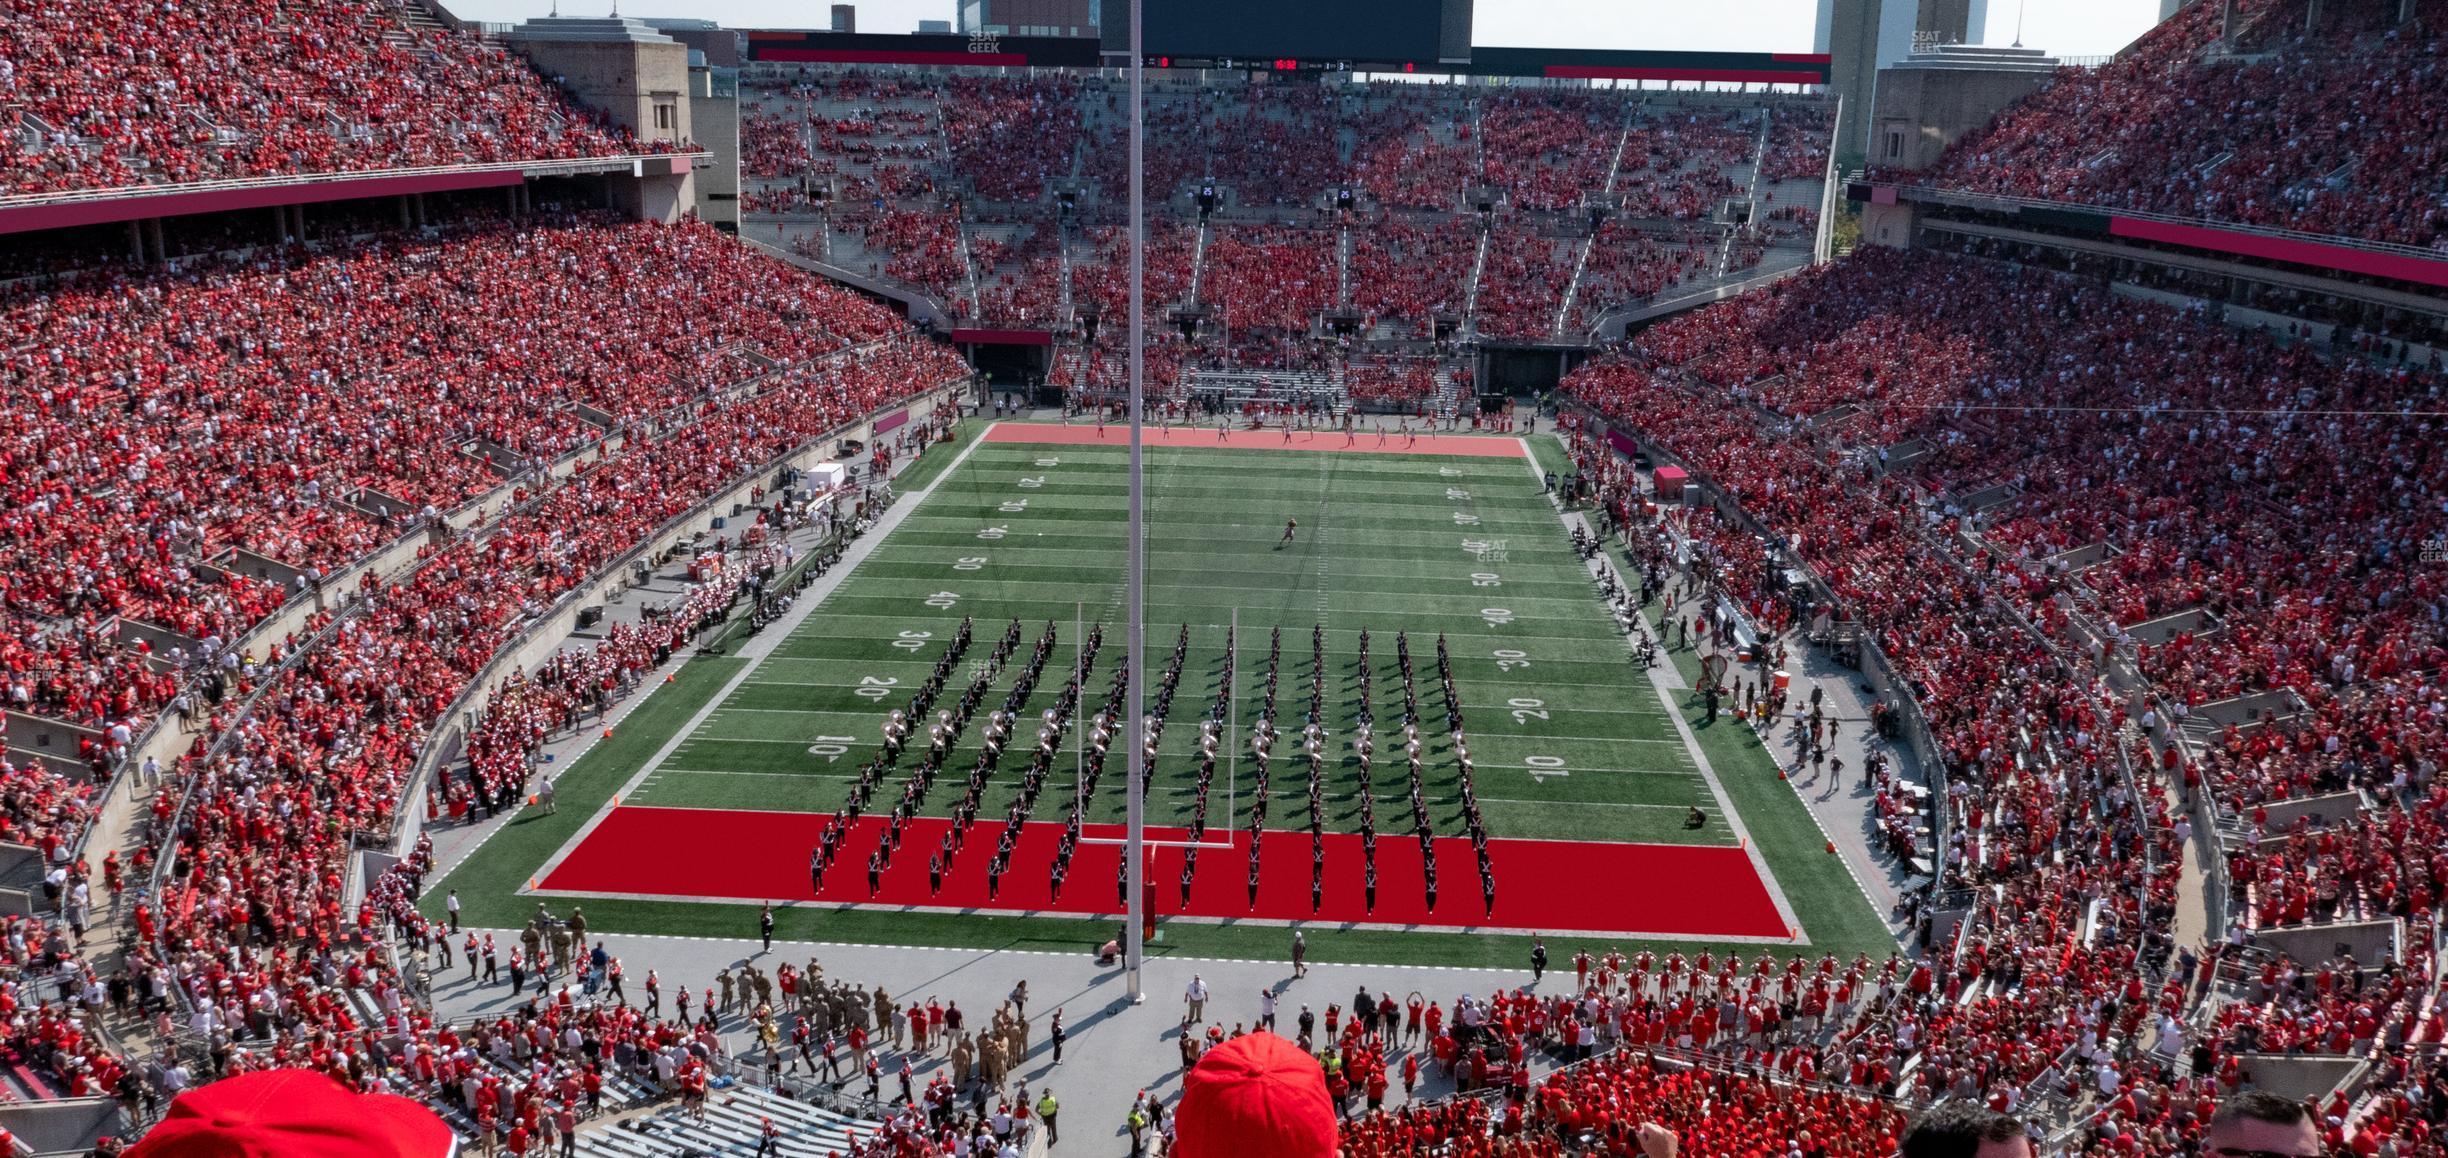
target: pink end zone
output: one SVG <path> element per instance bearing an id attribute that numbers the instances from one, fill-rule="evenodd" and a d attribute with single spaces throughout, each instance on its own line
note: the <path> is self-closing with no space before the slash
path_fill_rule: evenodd
<path id="1" fill-rule="evenodd" d="M 1327 834 L 1324 904 L 1311 909 L 1309 840 L 1305 831 L 1277 831 L 1265 842 L 1257 904 L 1248 903 L 1248 832 L 1207 834 L 1186 907 L 1180 897 L 1184 847 L 1155 847 L 1150 874 L 1157 915 L 1437 927 L 1461 930 L 1481 927 L 1694 938 L 1733 937 L 1783 940 L 1793 937 L 1746 851 L 1740 847 L 1501 839 L 1488 842 L 1498 894 L 1492 914 L 1484 907 L 1472 846 L 1463 838 L 1436 839 L 1441 891 L 1434 911 L 1427 908 L 1417 840 L 1388 836 L 1378 839 L 1379 890 L 1375 909 L 1366 906 L 1362 845 L 1356 834 Z M 829 817 L 819 813 L 615 806 L 539 884 L 554 893 L 864 905 L 1090 916 L 1118 915 L 1119 844 L 1082 843 L 1057 897 L 1048 875 L 1063 825 L 1052 821 L 1026 823 L 996 895 L 989 897 L 985 871 L 1000 833 L 1000 820 L 974 826 L 938 894 L 929 889 L 928 864 L 950 822 L 937 817 L 913 820 L 876 893 L 869 893 L 865 866 L 885 827 L 881 816 L 860 818 L 817 893 L 809 881 L 808 856 Z M 1084 838 L 1119 840 L 1119 825 L 1086 825 Z M 1149 841 L 1183 841 L 1181 829 L 1150 827 Z"/>
<path id="2" fill-rule="evenodd" d="M 1497 435 L 1405 435 L 1388 431 L 1380 442 L 1376 431 L 1354 431 L 1349 446 L 1342 431 L 1294 431 L 1288 442 L 1281 430 L 1226 430 L 1221 437 L 1213 429 L 1143 426 L 1142 441 L 1145 446 L 1246 450 L 1277 450 L 1407 454 L 1458 457 L 1523 458 L 1526 452 L 1517 437 Z M 1029 423 L 997 423 L 983 437 L 984 442 L 1128 447 L 1128 427 L 1120 424 L 1059 426 Z"/>

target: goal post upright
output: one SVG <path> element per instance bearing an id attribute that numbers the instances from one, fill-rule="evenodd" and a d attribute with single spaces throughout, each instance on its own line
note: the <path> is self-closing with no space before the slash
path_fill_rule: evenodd
<path id="1" fill-rule="evenodd" d="M 1142 0 L 1130 0 L 1129 229 L 1131 234 L 1128 315 L 1129 471 L 1128 532 L 1126 543 L 1128 711 L 1126 881 L 1129 926 L 1124 932 L 1126 994 L 1132 1005 L 1144 1002 L 1145 846 L 1144 591 L 1144 489 L 1142 439 L 1144 388 L 1144 265 L 1146 242 L 1143 163 L 1145 134 L 1143 76 Z"/>

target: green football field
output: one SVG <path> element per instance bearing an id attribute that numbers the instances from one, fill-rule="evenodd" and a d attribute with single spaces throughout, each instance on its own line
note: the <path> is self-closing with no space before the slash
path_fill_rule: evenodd
<path id="1" fill-rule="evenodd" d="M 1307 771 L 1293 756 L 1312 692 L 1312 629 L 1323 628 L 1328 831 L 1357 830 L 1360 786 L 1348 742 L 1361 711 L 1360 632 L 1370 633 L 1368 684 L 1380 747 L 1373 792 L 1380 831 L 1408 831 L 1410 797 L 1394 756 L 1403 708 L 1397 633 L 1410 635 L 1430 812 L 1441 835 L 1463 830 L 1434 657 L 1442 634 L 1468 723 L 1476 793 L 1493 837 L 1604 842 L 1735 844 L 1727 823 L 1685 829 L 1689 809 L 1734 807 L 1812 948 L 1876 951 L 1890 942 L 1856 885 L 1819 847 L 1823 837 L 1747 728 L 1706 722 L 1684 693 L 1656 688 L 1605 611 L 1530 458 L 1162 447 L 1147 450 L 1147 655 L 1159 678 L 1186 628 L 1188 643 L 1147 806 L 1151 825 L 1187 824 L 1199 723 L 1225 694 L 1233 722 L 1210 797 L 1210 830 L 1245 826 L 1251 806 L 1247 731 L 1262 713 L 1271 633 L 1282 632 L 1273 719 L 1279 729 L 1269 828 L 1306 826 Z M 1123 655 L 1126 453 L 1121 447 L 962 441 L 966 458 L 936 479 L 903 522 L 762 660 L 695 660 L 560 777 L 558 812 L 522 815 L 449 876 L 477 920 L 506 921 L 533 909 L 518 888 L 582 835 L 589 815 L 618 792 L 623 806 L 832 813 L 880 743 L 883 720 L 925 678 L 965 615 L 976 638 L 938 705 L 950 706 L 1009 621 L 1020 620 L 1025 642 L 994 679 L 980 715 L 1000 704 L 1038 635 L 1051 622 L 1058 643 L 985 800 L 994 818 L 1020 781 L 1038 715 L 1073 666 L 1084 626 L 1105 636 L 1033 819 L 1057 821 L 1070 809 L 1084 717 L 1101 707 Z M 784 913 L 786 937 L 990 946 L 1102 939 L 1107 920 L 808 908 Z M 1358 929 L 1312 933 L 1321 958 L 1474 965 L 1518 958 L 1518 938 Z M 730 905 L 608 897 L 585 902 L 599 929 L 735 935 L 748 924 Z M 1166 949 L 1219 955 L 1278 955 L 1280 929 L 1188 922 L 1168 926 Z M 929 795 L 926 814 L 947 816 L 984 733 L 973 724 L 945 764 L 953 788 Z M 1125 811 L 1119 742 L 1086 819 L 1118 822 Z M 1718 776 L 1725 797 L 1712 793 L 1677 714 Z M 1227 635 L 1238 627 L 1234 686 L 1220 680 Z M 870 809 L 889 808 L 895 773 Z"/>

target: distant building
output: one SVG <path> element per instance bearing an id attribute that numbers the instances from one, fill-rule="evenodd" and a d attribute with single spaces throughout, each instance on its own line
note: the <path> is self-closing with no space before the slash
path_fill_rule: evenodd
<path id="1" fill-rule="evenodd" d="M 713 21 L 693 18 L 645 18 L 641 23 L 705 55 L 705 63 L 712 67 L 737 69 L 744 59 L 744 35 L 738 30 L 724 29 Z"/>
<path id="2" fill-rule="evenodd" d="M 527 20 L 506 32 L 504 42 L 568 94 L 650 144 L 702 143 L 692 112 L 712 102 L 710 71 L 703 54 L 635 18 L 546 17 Z M 713 185 L 697 182 L 693 167 L 675 158 L 672 171 L 617 191 L 620 209 L 635 216 L 670 222 L 685 211 L 705 211 L 698 198 Z M 736 138 L 735 115 L 725 135 Z M 724 183 L 736 196 L 736 176 Z M 732 165 L 736 166 L 736 144 L 731 145 Z"/>
<path id="3" fill-rule="evenodd" d="M 855 8 L 853 4 L 836 3 L 831 6 L 831 31 L 838 33 L 853 33 L 857 32 L 856 25 Z"/>
<path id="4" fill-rule="evenodd" d="M 960 0 L 958 32 L 972 34 L 1061 37 L 1091 37 L 1099 34 L 1101 0 Z"/>
<path id="5" fill-rule="evenodd" d="M 953 32 L 952 22 L 945 20 L 919 20 L 915 30 L 919 34 L 949 34 Z"/>
<path id="6" fill-rule="evenodd" d="M 1843 99 L 1837 136 L 1837 154 L 1849 161 L 1869 153 L 1868 128 L 1878 72 L 1917 50 L 1979 42 L 1986 25 L 1988 0 L 1819 0 L 1814 50 L 1832 54 L 1831 89 Z"/>
<path id="7" fill-rule="evenodd" d="M 1913 53 L 1879 73 L 1870 117 L 1871 131 L 1867 161 L 1872 166 L 1922 170 L 1935 164 L 1947 147 L 1964 134 L 1983 127 L 2008 105 L 2047 84 L 2055 75 L 2059 61 L 2038 49 L 1986 46 L 1942 45 Z"/>

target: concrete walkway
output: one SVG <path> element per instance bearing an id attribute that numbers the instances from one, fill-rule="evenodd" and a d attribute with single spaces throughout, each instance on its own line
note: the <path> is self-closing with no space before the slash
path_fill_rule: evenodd
<path id="1" fill-rule="evenodd" d="M 778 942 L 767 952 L 755 940 L 754 914 L 743 907 L 739 939 L 609 933 L 601 939 L 622 962 L 630 998 L 641 1002 L 647 971 L 659 973 L 669 1016 L 681 986 L 700 996 L 721 969 L 752 961 L 769 976 L 781 962 L 821 962 L 826 979 L 885 986 L 899 1000 L 955 1002 L 980 1026 L 1023 979 L 1030 990 L 1031 1052 L 1013 1074 L 1038 1093 L 1051 1081 L 1064 1105 L 1065 1153 L 1124 1155 L 1129 1148 L 1122 1120 L 1137 1090 L 1150 1089 L 1169 1100 L 1178 1095 L 1183 993 L 1195 975 L 1209 987 L 1208 1019 L 1226 1028 L 1256 1025 L 1261 991 L 1278 995 L 1280 1032 L 1293 1037 L 1304 1004 L 1322 1021 L 1330 1003 L 1349 1008 L 1359 988 L 1402 1000 L 1414 991 L 1451 1009 L 1455 997 L 1534 985 L 1529 969 L 1481 970 L 1456 967 L 1316 964 L 1297 982 L 1290 974 L 1288 930 L 1280 962 L 1151 956 L 1145 972 L 1145 1003 L 1130 1003 L 1119 968 L 1098 966 L 1087 954 L 1023 949 L 963 949 L 824 942 Z M 432 999 L 438 1016 L 453 1020 L 516 1009 L 536 993 L 513 994 L 506 982 L 480 984 L 462 962 L 436 973 Z M 853 568 L 838 565 L 796 601 L 790 617 L 769 627 L 736 654 L 757 660 L 798 625 Z M 437 859 L 447 873 L 507 819 L 434 831 Z M 924 500 L 931 488 L 903 495 L 843 560 L 853 565 Z M 607 608 L 607 623 L 636 616 L 642 603 L 675 595 L 677 586 L 668 570 Z M 601 724 L 590 724 L 546 745 L 564 768 L 601 736 Z M 725 1040 L 737 1057 L 753 1048 L 753 1026 L 736 1011 L 724 1020 Z M 1063 1010 L 1068 1038 L 1063 1063 L 1056 1065 L 1043 1029 L 1056 1008 Z M 945 1062 L 940 1052 L 910 1057 L 919 1087 Z M 1428 1069 L 1418 1093 L 1423 1099 L 1451 1092 L 1450 1082 Z M 900 1054 L 887 1054 L 884 1095 L 896 1093 Z M 1564 976 L 1548 973 L 1545 987 L 1571 986 L 1568 962 Z M 497 944 L 517 944 L 516 930 L 493 929 Z M 763 1080 L 762 1055 L 754 1055 L 750 1079 Z M 645 699 L 639 695 L 619 706 L 613 721 Z M 852 1094 L 864 1092 L 863 1078 L 850 1084 Z M 1388 1104 L 1403 1100 L 1398 1083 Z"/>
<path id="2" fill-rule="evenodd" d="M 1226 1028 L 1256 1024 L 1261 990 L 1278 994 L 1281 1032 L 1292 1037 L 1304 1003 L 1322 1020 L 1329 1003 L 1349 1008 L 1358 988 L 1403 999 L 1414 990 L 1450 1008 L 1455 997 L 1532 984 L 1529 971 L 1416 966 L 1314 965 L 1305 979 L 1291 979 L 1288 931 L 1284 962 L 1151 957 L 1145 973 L 1145 1004 L 1129 1003 L 1119 968 L 1099 966 L 1086 954 L 1016 949 L 958 949 L 819 942 L 779 942 L 767 952 L 755 941 L 754 915 L 743 908 L 740 939 L 611 934 L 601 939 L 621 959 L 631 999 L 643 1001 L 643 980 L 650 969 L 661 977 L 668 1016 L 681 986 L 701 995 L 719 970 L 752 961 L 770 975 L 781 962 L 821 962 L 826 979 L 884 986 L 898 999 L 958 1003 L 980 1025 L 1023 979 L 1029 983 L 1033 1050 L 1014 1074 L 1036 1092 L 1052 1082 L 1064 1105 L 1065 1153 L 1126 1154 L 1125 1114 L 1138 1089 L 1150 1089 L 1169 1099 L 1178 1094 L 1182 994 L 1196 975 L 1211 989 L 1208 1017 Z M 513 994 L 506 982 L 483 985 L 461 963 L 436 974 L 432 1001 L 439 1016 L 453 1020 L 516 1009 L 536 993 Z M 785 638 L 853 568 L 835 567 L 796 601 L 790 618 L 769 627 L 736 654 L 755 660 Z M 447 872 L 508 820 L 435 830 L 436 857 Z M 903 495 L 844 558 L 853 565 L 923 500 L 931 488 Z M 607 607 L 607 622 L 636 616 L 641 605 L 676 593 L 668 571 Z M 546 745 L 560 767 L 578 758 L 602 733 L 591 724 Z M 752 1049 L 753 1026 L 736 1012 L 724 1020 L 725 1041 L 736 1054 Z M 1057 1067 L 1043 1029 L 1056 1008 L 1063 1010 L 1068 1038 L 1063 1062 Z M 910 1058 L 920 1087 L 946 1061 L 939 1052 Z M 1450 1082 L 1429 1073 L 1419 1091 L 1421 1098 L 1451 1092 Z M 888 1054 L 885 1096 L 895 1093 L 900 1054 Z M 515 930 L 489 930 L 499 944 L 516 944 Z M 763 1078 L 760 1056 L 750 1078 Z M 646 697 L 623 702 L 622 713 Z M 848 1087 L 863 1093 L 864 1079 Z"/>
<path id="3" fill-rule="evenodd" d="M 1791 786 L 1837 851 L 1847 871 L 1892 933 L 1901 934 L 1910 926 L 1896 917 L 1899 900 L 1929 880 L 1886 853 L 1876 822 L 1874 791 L 1862 785 L 1861 772 L 1873 752 L 1883 753 L 1893 774 L 1911 783 L 1930 784 L 1909 747 L 1881 740 L 1869 725 L 1869 705 L 1874 696 L 1857 670 L 1846 668 L 1795 631 L 1763 644 L 1785 646 L 1791 683 L 1787 704 L 1807 705 L 1813 688 L 1821 690 L 1823 714 L 1838 730 L 1823 744 L 1831 760 L 1841 759 L 1844 771 L 1814 770 L 1804 758 L 1808 747 L 1790 729 L 1790 713 L 1758 731 L 1771 754 L 1789 771 Z M 1661 688 L 1683 689 L 1692 686 L 1677 661 L 1692 662 L 1693 647 L 1675 647 L 1662 596 L 1641 610 L 1653 636 L 1661 642 L 1660 662 L 1650 673 Z M 1638 592 L 1638 581 L 1626 582 L 1617 551 L 1603 552 L 1591 566 L 1615 572 L 1618 586 Z M 1740 821 L 1711 774 L 1709 779 L 1724 815 L 1740 830 Z M 1578 511 L 1565 514 L 1568 526 L 1593 530 Z M 1670 580 L 1670 589 L 1680 591 L 1688 575 L 1678 570 Z M 1747 669 L 1729 674 L 1729 680 L 1754 679 Z M 1762 879 L 1773 880 L 1762 863 Z"/>
<path id="4" fill-rule="evenodd" d="M 1028 982 L 1031 1052 L 1013 1073 L 1036 1094 L 1051 1082 L 1064 1105 L 1064 1154 L 1126 1154 L 1123 1119 L 1136 1092 L 1145 1088 L 1170 1101 L 1179 1095 L 1181 1024 L 1186 1012 L 1183 995 L 1195 975 L 1208 987 L 1207 1019 L 1225 1028 L 1256 1025 L 1261 991 L 1277 994 L 1279 1031 L 1292 1038 L 1304 1004 L 1317 1016 L 1320 1036 L 1329 1003 L 1349 1009 L 1359 988 L 1403 1000 L 1413 990 L 1451 1010 L 1455 997 L 1523 986 L 1554 993 L 1574 984 L 1568 961 L 1534 987 L 1529 970 L 1479 970 L 1444 967 L 1314 964 L 1305 978 L 1293 980 L 1288 955 L 1278 962 L 1151 956 L 1144 972 L 1145 1003 L 1129 1003 L 1121 969 L 1098 966 L 1090 954 L 1014 949 L 959 949 L 778 941 L 766 952 L 754 937 L 754 913 L 743 910 L 740 939 L 610 934 L 601 940 L 622 961 L 628 997 L 640 1003 L 647 970 L 659 973 L 667 1017 L 682 985 L 699 998 L 721 969 L 751 961 L 770 976 L 783 961 L 803 969 L 814 958 L 827 978 L 865 987 L 882 984 L 896 1000 L 958 1004 L 972 1028 L 984 1024 L 1020 981 Z M 435 976 L 433 1000 L 439 1015 L 453 1020 L 517 1008 L 537 992 L 513 995 L 507 983 L 472 982 L 464 961 Z M 749 1063 L 749 1080 L 764 1080 L 763 1054 L 753 1053 L 753 1025 L 736 1011 L 722 1020 L 726 1045 Z M 1059 1007 L 1068 1035 L 1062 1064 L 1055 1065 L 1044 1028 Z M 909 1056 L 920 1088 L 945 1063 L 941 1052 Z M 1422 1099 L 1451 1092 L 1451 1085 L 1423 1061 Z M 886 1052 L 884 1095 L 891 1097 L 902 1054 Z M 1389 1067 L 1397 1081 L 1388 1104 L 1401 1102 L 1399 1057 Z M 499 944 L 516 945 L 515 930 L 489 930 Z M 863 1078 L 847 1088 L 863 1094 Z"/>
<path id="5" fill-rule="evenodd" d="M 939 486 L 980 443 L 972 438 L 953 449 L 957 457 L 925 488 L 898 496 L 878 517 L 870 529 L 846 546 L 842 559 L 795 597 L 790 612 L 738 646 L 731 654 L 750 661 L 690 722 L 675 730 L 665 748 L 638 773 L 642 776 L 689 736 L 705 715 L 719 706 L 735 687 L 837 589 L 853 570 Z M 645 702 L 668 674 L 679 671 L 696 653 L 694 646 L 677 650 L 669 660 L 639 681 L 636 693 L 617 703 L 606 719 L 590 719 L 549 739 L 540 751 L 558 769 L 568 769 L 632 711 Z M 656 571 L 648 580 L 607 600 L 600 629 L 573 638 L 573 644 L 585 644 L 617 624 L 638 622 L 648 607 L 677 601 L 690 589 L 687 559 L 678 559 Z M 518 814 L 512 811 L 474 824 L 430 827 L 437 869 L 430 879 L 441 881 Z M 812 526 L 793 530 L 787 540 L 800 558 L 823 541 L 822 530 Z M 921 459 L 909 456 L 895 461 L 892 477 L 902 476 Z"/>

